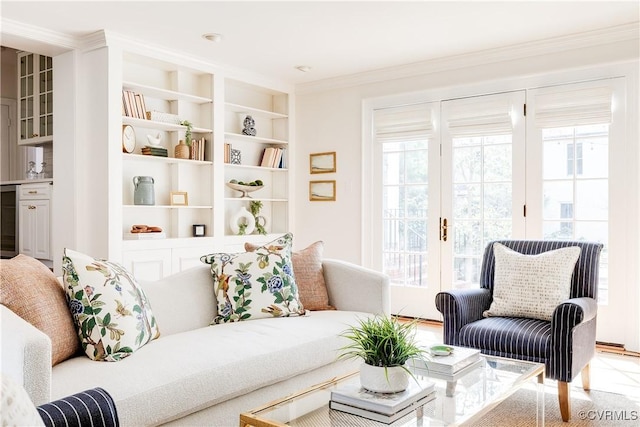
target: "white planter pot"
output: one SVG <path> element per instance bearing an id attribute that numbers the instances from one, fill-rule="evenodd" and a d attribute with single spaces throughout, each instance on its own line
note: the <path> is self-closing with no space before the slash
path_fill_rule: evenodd
<path id="1" fill-rule="evenodd" d="M 362 387 L 372 392 L 385 393 L 394 393 L 402 391 L 406 389 L 408 385 L 409 377 L 408 373 L 401 366 L 390 367 L 386 368 L 387 372 L 385 375 L 385 367 L 378 367 L 366 364 L 362 364 L 360 368 L 360 379 Z"/>

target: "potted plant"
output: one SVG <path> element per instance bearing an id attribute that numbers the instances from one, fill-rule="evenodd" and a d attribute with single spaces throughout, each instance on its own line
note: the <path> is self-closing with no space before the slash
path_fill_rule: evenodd
<path id="1" fill-rule="evenodd" d="M 392 316 L 377 316 L 359 320 L 357 325 L 351 326 L 341 334 L 351 342 L 341 349 L 340 358 L 347 359 L 360 358 L 364 361 L 360 369 L 360 378 L 362 387 L 372 392 L 393 393 L 405 390 L 408 386 L 409 376 L 413 377 L 412 373 L 405 364 L 411 359 L 422 359 L 426 357 L 426 351 L 419 347 L 415 339 L 417 328 L 417 321 L 403 322 Z"/>
<path id="2" fill-rule="evenodd" d="M 191 122 L 187 120 L 183 120 L 180 124 L 184 126 L 186 126 L 185 137 L 185 143 L 188 147 L 189 146 L 191 145 L 192 135 L 192 130 L 193 126 Z"/>

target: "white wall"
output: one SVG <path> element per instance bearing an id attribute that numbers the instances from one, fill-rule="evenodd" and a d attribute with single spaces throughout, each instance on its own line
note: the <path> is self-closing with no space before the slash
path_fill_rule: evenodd
<path id="1" fill-rule="evenodd" d="M 476 53 L 469 57 L 474 66 L 464 66 L 463 58 L 457 57 L 450 61 L 451 66 L 447 67 L 446 61 L 438 61 L 432 68 L 422 63 L 423 74 L 397 79 L 391 69 L 386 80 L 340 88 L 340 82 L 328 81 L 324 91 L 321 84 L 298 87 L 296 99 L 296 169 L 294 246 L 299 249 L 317 240 L 325 241 L 325 256 L 362 263 L 361 231 L 362 181 L 362 128 L 363 102 L 368 99 L 415 92 L 422 92 L 426 101 L 502 91 L 613 75 L 616 62 L 638 60 L 638 38 L 564 51 L 552 49 L 553 53 L 522 57 L 515 48 L 511 54 L 519 59 L 501 59 L 482 64 Z M 308 202 L 308 181 L 316 179 L 337 179 L 337 202 Z M 309 153 L 337 151 L 337 174 L 309 175 Z M 630 181 L 637 186 L 638 174 L 637 167 L 630 169 Z M 397 72 L 407 75 L 407 67 L 401 67 Z M 348 81 L 358 83 L 357 76 L 352 76 Z M 370 75 L 364 74 L 362 80 L 371 79 Z M 633 155 L 638 166 L 637 149 Z M 636 120 L 633 134 L 638 135 Z M 496 57 L 487 52 L 486 58 Z"/>

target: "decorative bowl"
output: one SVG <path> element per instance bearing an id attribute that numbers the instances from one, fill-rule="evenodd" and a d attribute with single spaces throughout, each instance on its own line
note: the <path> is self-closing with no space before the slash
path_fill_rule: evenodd
<path id="1" fill-rule="evenodd" d="M 430 353 L 435 356 L 447 356 L 451 354 L 454 350 L 454 348 L 446 345 L 435 345 L 430 347 Z"/>
<path id="2" fill-rule="evenodd" d="M 242 198 L 251 198 L 248 194 L 248 193 L 256 191 L 264 187 L 263 185 L 261 186 L 256 186 L 242 185 L 240 184 L 227 182 L 226 185 L 230 188 L 234 190 L 242 192 L 241 197 Z"/>

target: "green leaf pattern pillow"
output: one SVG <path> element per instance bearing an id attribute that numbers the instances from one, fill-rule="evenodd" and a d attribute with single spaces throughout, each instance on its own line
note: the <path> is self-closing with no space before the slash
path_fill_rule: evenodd
<path id="1" fill-rule="evenodd" d="M 127 270 L 117 263 L 96 259 L 65 248 L 63 259 L 63 278 L 67 293 L 69 307 L 80 338 L 83 349 L 89 358 L 99 361 L 118 361 L 130 355 L 145 344 L 159 336 L 159 331 L 146 296 L 133 277 Z"/>
<path id="2" fill-rule="evenodd" d="M 218 306 L 218 315 L 213 319 L 212 324 L 232 322 L 271 317 L 285 317 L 295 315 L 303 315 L 305 311 L 299 299 L 298 290 L 294 277 L 291 259 L 291 249 L 292 235 L 289 233 L 274 241 L 264 245 L 251 252 L 231 254 L 227 253 L 218 253 L 201 256 L 201 261 L 210 264 Z"/>

